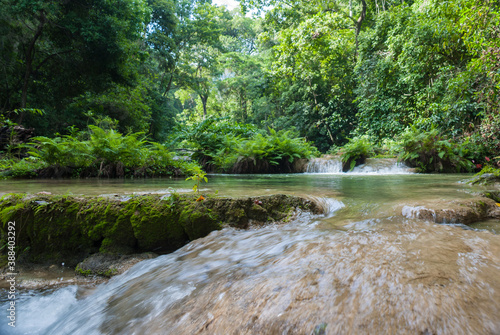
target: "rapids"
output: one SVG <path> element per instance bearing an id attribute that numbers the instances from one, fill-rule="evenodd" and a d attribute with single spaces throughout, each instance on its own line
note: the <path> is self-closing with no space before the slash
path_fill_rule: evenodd
<path id="1" fill-rule="evenodd" d="M 5 321 L 0 324 L 0 334 L 309 334 L 323 327 L 325 334 L 500 334 L 500 222 L 494 220 L 477 224 L 472 228 L 457 224 L 452 225 L 436 224 L 404 217 L 399 208 L 408 201 L 422 200 L 468 198 L 481 189 L 458 183 L 464 176 L 446 175 L 432 176 L 426 175 L 370 176 L 344 174 L 338 175 L 226 176 L 212 176 L 206 187 L 224 194 L 264 194 L 282 192 L 308 196 L 322 204 L 327 213 L 318 217 L 303 212 L 294 222 L 246 230 L 227 228 L 192 242 L 173 253 L 139 263 L 126 272 L 97 287 L 75 286 L 56 287 L 49 290 L 21 290 L 17 303 L 19 309 L 16 330 L 8 328 Z M 141 192 L 167 192 L 167 182 L 142 186 Z M 124 185 L 120 192 L 127 193 L 134 186 Z M 186 183 L 178 182 L 177 187 L 186 187 Z M 109 187 L 99 189 L 112 194 Z M 1 295 L 2 307 L 6 299 Z"/>

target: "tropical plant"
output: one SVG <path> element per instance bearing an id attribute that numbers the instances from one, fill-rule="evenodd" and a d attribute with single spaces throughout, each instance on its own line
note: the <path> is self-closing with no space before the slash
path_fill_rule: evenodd
<path id="1" fill-rule="evenodd" d="M 193 151 L 193 158 L 195 159 L 206 168 L 211 164 L 220 159 L 221 152 L 227 150 L 230 143 L 249 137 L 255 133 L 256 129 L 253 125 L 231 122 L 228 117 L 208 117 L 208 118 L 190 125 L 178 126 L 174 139 L 170 144 L 171 146 L 177 144 L 186 149 Z"/>
<path id="2" fill-rule="evenodd" d="M 235 160 L 231 171 L 239 173 L 249 173 L 288 172 L 293 172 L 293 164 L 296 159 L 307 158 L 320 154 L 317 150 L 311 143 L 306 141 L 304 138 L 298 137 L 296 132 L 283 130 L 278 132 L 273 129 L 269 128 L 269 134 L 258 133 L 250 139 L 244 140 L 234 148 L 234 152 L 230 157 Z"/>
<path id="3" fill-rule="evenodd" d="M 59 136 L 55 138 L 35 137 L 30 145 L 30 156 L 11 166 L 13 176 L 32 176 L 38 172 L 47 177 L 52 176 L 93 176 L 116 177 L 133 176 L 142 177 L 147 176 L 178 175 L 185 175 L 189 171 L 200 167 L 194 162 L 190 162 L 175 158 L 174 154 L 161 144 L 147 141 L 142 133 L 135 133 L 123 135 L 112 129 L 105 129 L 90 125 L 88 131 L 78 131 L 74 128 L 70 135 Z M 30 167 L 32 172 L 27 173 Z"/>
<path id="4" fill-rule="evenodd" d="M 416 167 L 419 172 L 463 172 L 472 171 L 474 168 L 472 161 L 468 159 L 469 151 L 466 144 L 460 144 L 452 142 L 442 135 L 438 129 L 434 128 L 428 131 L 422 131 L 413 126 L 407 129 L 399 138 L 399 142 L 400 150 L 399 159 L 403 161 L 411 166 Z"/>
<path id="5" fill-rule="evenodd" d="M 357 165 L 362 163 L 367 158 L 374 154 L 374 147 L 371 140 L 369 136 L 363 135 L 364 136 L 357 137 L 350 139 L 348 143 L 342 147 L 340 151 L 341 159 L 343 163 L 343 171 L 351 170 Z"/>
<path id="6" fill-rule="evenodd" d="M 200 168 L 196 169 L 191 171 L 192 175 L 186 178 L 186 181 L 191 180 L 195 181 L 195 183 L 193 186 L 193 191 L 199 193 L 199 190 L 200 182 L 203 182 L 208 183 L 208 180 L 206 176 L 206 173 L 199 169 Z"/>

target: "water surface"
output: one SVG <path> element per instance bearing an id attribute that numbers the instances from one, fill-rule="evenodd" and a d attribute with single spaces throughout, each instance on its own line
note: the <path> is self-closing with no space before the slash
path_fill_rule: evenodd
<path id="1" fill-rule="evenodd" d="M 307 196 L 323 202 L 331 211 L 323 216 L 302 215 L 295 222 L 249 230 L 224 229 L 192 242 L 174 253 L 139 263 L 124 274 L 96 288 L 69 286 L 47 291 L 21 291 L 17 333 L 0 324 L 0 333 L 27 334 L 309 334 L 319 325 L 326 326 L 326 334 L 499 334 L 500 329 L 500 240 L 498 220 L 489 220 L 469 228 L 459 225 L 441 225 L 402 217 L 400 207 L 407 203 L 456 200 L 474 197 L 482 189 L 461 183 L 465 175 L 417 175 L 304 174 L 247 176 L 212 175 L 202 187 L 202 194 L 218 191 L 221 196 L 244 196 L 280 193 Z M 63 194 L 106 194 L 165 193 L 190 190 L 193 182 L 171 179 L 140 180 L 2 181 L 2 191 L 35 193 L 42 191 Z"/>

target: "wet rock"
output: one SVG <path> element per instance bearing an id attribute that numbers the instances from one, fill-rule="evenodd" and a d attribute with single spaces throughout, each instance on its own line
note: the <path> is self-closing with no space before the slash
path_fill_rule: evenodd
<path id="1" fill-rule="evenodd" d="M 302 173 L 307 171 L 307 169 L 309 161 L 308 159 L 300 158 L 302 159 L 298 159 L 294 160 L 293 165 L 293 172 L 298 173 Z"/>
<path id="2" fill-rule="evenodd" d="M 476 175 L 469 180 L 466 182 L 470 184 L 481 185 L 489 185 L 500 184 L 500 177 L 492 173 L 485 173 L 481 175 Z"/>
<path id="3" fill-rule="evenodd" d="M 27 143 L 34 134 L 34 128 L 25 128 L 21 125 L 16 125 L 14 126 L 5 126 L 0 128 L 0 151 L 4 151 L 7 150 L 8 146 L 15 146 L 23 143 Z"/>
<path id="4" fill-rule="evenodd" d="M 414 219 L 418 219 L 440 223 L 456 223 L 469 224 L 489 218 L 496 218 L 500 217 L 500 209 L 493 200 L 486 198 L 471 198 L 473 199 L 449 201 L 451 202 L 437 201 L 430 202 L 423 204 L 418 204 L 406 205 L 402 207 L 401 212 L 404 217 Z"/>
<path id="5" fill-rule="evenodd" d="M 283 158 L 278 161 L 277 164 L 273 164 L 267 160 L 263 159 L 247 157 L 240 156 L 235 163 L 228 172 L 236 174 L 253 174 L 272 173 L 270 174 L 279 173 L 300 173 L 305 172 L 307 165 L 308 160 L 304 159 L 296 159 L 291 163 L 287 158 Z"/>
<path id="6" fill-rule="evenodd" d="M 247 228 L 250 223 L 265 224 L 272 222 L 287 222 L 299 211 L 307 211 L 317 214 L 322 213 L 322 209 L 314 202 L 298 197 L 283 195 L 277 195 L 238 199 L 232 198 L 219 198 L 212 195 L 205 195 L 205 200 L 197 201 L 199 195 L 184 195 L 174 194 L 166 198 L 162 195 L 148 195 L 134 196 L 126 201 L 113 197 L 78 197 L 43 194 L 30 195 L 20 194 L 11 194 L 0 199 L 0 212 L 5 220 L 16 221 L 18 229 L 16 242 L 20 250 L 29 250 L 22 255 L 28 262 L 43 263 L 51 262 L 51 264 L 64 261 L 70 266 L 74 266 L 90 255 L 98 252 L 119 255 L 133 254 L 143 252 L 168 253 L 176 250 L 192 240 L 206 236 L 214 230 L 218 230 L 225 226 Z M 5 244 L 7 237 L 6 226 L 0 226 L 0 243 Z"/>
<path id="7" fill-rule="evenodd" d="M 78 264 L 75 270 L 77 274 L 85 276 L 95 276 L 110 277 L 121 274 L 137 263 L 144 260 L 155 258 L 159 255 L 152 253 L 148 253 L 128 255 L 119 255 L 98 253 L 87 258 Z"/>
<path id="8" fill-rule="evenodd" d="M 352 167 L 358 166 L 365 163 L 366 161 L 366 157 L 361 157 L 355 160 L 351 158 L 344 162 L 342 162 L 342 170 L 343 172 L 347 172 L 351 170 L 351 165 L 354 161 L 354 166 Z"/>
<path id="9" fill-rule="evenodd" d="M 500 191 L 491 191 L 489 192 L 485 192 L 484 195 L 486 197 L 493 200 L 497 203 L 500 203 Z"/>

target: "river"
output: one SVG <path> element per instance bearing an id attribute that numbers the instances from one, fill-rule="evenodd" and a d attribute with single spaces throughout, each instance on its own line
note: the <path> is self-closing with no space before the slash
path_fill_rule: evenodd
<path id="1" fill-rule="evenodd" d="M 4 320 L 0 326 L 0 334 L 301 334 L 476 334 L 500 334 L 500 221 L 491 219 L 471 226 L 438 224 L 402 217 L 400 207 L 410 203 L 444 202 L 472 197 L 482 189 L 462 183 L 465 175 L 367 174 L 342 174 L 253 175 L 210 175 L 208 183 L 201 185 L 201 192 L 216 192 L 222 196 L 244 196 L 281 193 L 311 197 L 328 207 L 327 215 L 315 216 L 304 213 L 294 222 L 248 230 L 224 229 L 192 242 L 171 254 L 140 262 L 125 273 L 99 286 L 71 285 L 57 286 L 42 290 L 20 289 L 18 300 L 18 317 L 15 332 Z M 115 195 L 189 191 L 193 182 L 171 179 L 142 180 L 2 181 L 2 192 L 48 192 L 60 194 Z"/>

